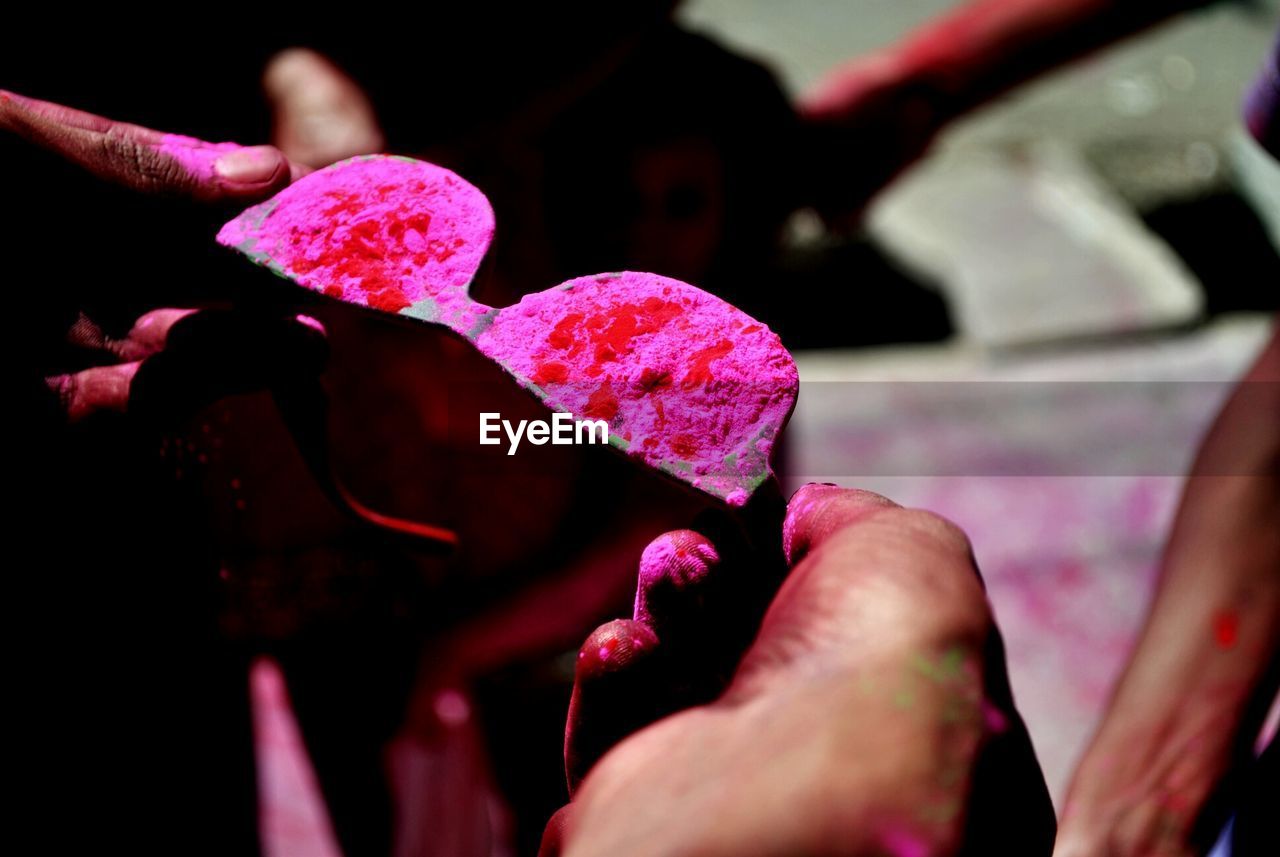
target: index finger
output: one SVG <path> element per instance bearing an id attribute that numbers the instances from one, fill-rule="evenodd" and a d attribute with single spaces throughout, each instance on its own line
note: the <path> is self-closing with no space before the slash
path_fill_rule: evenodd
<path id="1" fill-rule="evenodd" d="M 81 166 L 101 178 L 142 192 L 177 195 L 203 202 L 230 201 L 242 203 L 266 198 L 305 173 L 307 169 L 291 164 L 279 150 L 269 146 L 243 146 L 231 142 L 213 143 L 177 134 L 170 134 L 0 90 L 0 126 Z"/>

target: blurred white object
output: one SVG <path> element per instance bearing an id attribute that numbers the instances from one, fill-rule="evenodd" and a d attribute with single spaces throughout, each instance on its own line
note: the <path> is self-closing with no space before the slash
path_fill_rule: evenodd
<path id="1" fill-rule="evenodd" d="M 960 334 L 985 346 L 1005 346 L 1167 327 L 1192 321 L 1200 315 L 1203 301 L 1198 283 L 1168 246 L 1144 226 L 1124 201 L 1108 190 L 1070 149 L 1046 140 L 998 149 L 958 151 L 934 159 L 904 178 L 875 204 L 870 215 L 870 230 L 903 263 L 939 285 L 952 301 Z"/>
<path id="2" fill-rule="evenodd" d="M 1241 129 L 1236 129 L 1229 137 L 1231 162 L 1238 189 L 1248 199 L 1257 215 L 1266 225 L 1270 240 L 1276 248 L 1280 250 L 1280 163 L 1267 152 L 1251 137 Z"/>

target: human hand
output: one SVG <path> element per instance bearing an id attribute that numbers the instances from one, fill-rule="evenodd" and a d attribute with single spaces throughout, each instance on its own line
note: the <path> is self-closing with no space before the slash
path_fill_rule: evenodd
<path id="1" fill-rule="evenodd" d="M 1111 712 L 1106 731 L 1092 743 L 1072 782 L 1054 852 L 1055 857 L 1190 857 L 1207 853 L 1224 819 L 1216 812 L 1211 826 L 1197 824 L 1210 797 L 1231 766 L 1230 737 L 1235 725 L 1230 717 L 1214 716 L 1212 711 L 1201 706 L 1209 716 L 1198 718 L 1198 731 L 1186 733 L 1170 722 L 1166 709 L 1143 712 Z M 1197 702 L 1185 700 L 1174 708 L 1197 708 Z"/>
<path id="2" fill-rule="evenodd" d="M 304 48 L 292 48 L 277 54 L 268 64 L 263 76 L 263 86 L 273 112 L 273 141 L 290 160 L 314 168 L 319 168 L 349 157 L 384 151 L 385 140 L 369 99 L 355 81 L 323 55 Z"/>
<path id="3" fill-rule="evenodd" d="M 806 126 L 815 177 L 810 182 L 814 204 L 831 225 L 842 226 L 859 214 L 870 198 L 922 155 L 944 122 L 942 94 L 897 49 L 890 48 L 856 58 L 833 69 L 798 99 L 797 109 Z"/>
<path id="4" fill-rule="evenodd" d="M 176 134 L 170 134 L 0 90 L 0 128 L 22 137 L 82 167 L 102 179 L 142 192 L 182 197 L 204 203 L 223 202 L 245 204 L 267 198 L 307 172 L 309 168 L 289 161 L 278 149 L 270 146 L 243 146 L 233 143 L 212 143 Z"/>
<path id="5" fill-rule="evenodd" d="M 324 329 L 310 317 L 269 318 L 236 311 L 163 308 L 141 315 L 123 338 L 112 338 L 83 314 L 68 333 L 68 340 L 103 364 L 46 379 L 69 423 L 79 422 L 99 413 L 128 413 L 167 423 L 183 419 L 200 407 L 228 394 L 269 388 L 293 378 L 317 376 L 328 358 Z"/>
<path id="6" fill-rule="evenodd" d="M 1280 421 L 1280 331 L 1278 327 L 1249 371 L 1233 391 L 1204 440 L 1188 478 L 1164 555 L 1156 596 L 1140 638 L 1096 732 L 1074 773 L 1064 806 L 1056 857 L 1205 854 L 1225 824 L 1241 775 L 1254 763 L 1254 745 L 1280 684 L 1280 529 Z"/>
<path id="7" fill-rule="evenodd" d="M 823 855 L 1048 854 L 1054 833 L 1052 808 L 1029 739 L 1013 705 L 1000 641 L 963 533 L 934 515 L 901 508 L 871 493 L 807 485 L 790 502 L 782 534 L 790 575 L 768 608 L 756 638 L 726 688 L 713 701 L 672 714 L 624 738 L 600 758 L 544 835 L 543 855 L 804 854 Z M 659 609 L 642 578 L 637 613 L 649 622 L 616 622 L 595 631 L 581 652 L 566 746 L 571 778 L 591 761 L 577 758 L 600 747 L 611 715 L 630 716 L 632 729 L 670 670 L 663 665 L 699 659 L 697 650 L 663 652 L 668 641 L 705 639 L 714 627 L 680 629 L 674 606 L 689 607 L 680 597 Z M 679 532 L 656 540 L 649 578 L 689 583 L 708 579 L 719 564 L 712 541 Z"/>

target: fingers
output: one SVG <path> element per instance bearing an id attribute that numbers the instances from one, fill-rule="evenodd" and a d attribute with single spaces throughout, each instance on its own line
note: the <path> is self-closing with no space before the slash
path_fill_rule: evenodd
<path id="1" fill-rule="evenodd" d="M 112 350 L 123 360 L 141 360 L 156 354 L 166 347 L 170 330 L 175 324 L 193 314 L 197 310 L 185 309 L 163 308 L 146 313 L 138 318 L 125 338 L 114 342 Z"/>
<path id="2" fill-rule="evenodd" d="M 702 516 L 698 528 L 662 533 L 645 548 L 640 561 L 633 620 L 620 620 L 597 628 L 580 652 L 573 699 L 566 729 L 566 770 L 571 792 L 606 751 L 636 730 L 679 709 L 712 700 L 723 690 L 749 643 L 781 576 L 772 552 L 750 543 L 738 520 L 729 515 Z M 780 508 L 769 519 L 765 509 L 754 509 L 752 518 L 776 534 Z M 756 539 L 769 545 L 777 539 Z"/>
<path id="3" fill-rule="evenodd" d="M 131 362 L 140 361 L 164 349 L 170 327 L 175 323 L 197 310 L 166 308 L 151 311 L 139 317 L 125 337 L 117 338 L 111 336 L 87 316 L 81 312 L 65 337 L 69 344 L 88 351 L 99 352 L 114 361 Z"/>
<path id="4" fill-rule="evenodd" d="M 306 171 L 291 164 L 279 150 L 268 146 L 244 147 L 234 143 L 211 143 L 180 135 L 169 134 L 0 90 L 0 126 L 77 164 L 101 178 L 141 192 L 181 196 L 204 202 L 250 202 L 270 196 Z"/>
<path id="5" fill-rule="evenodd" d="M 710 699 L 721 684 L 694 680 L 708 672 L 698 643 L 709 592 L 721 564 L 718 552 L 707 537 L 690 529 L 664 533 L 647 546 L 641 557 L 633 620 L 616 620 L 596 628 L 579 651 L 572 698 L 566 724 L 565 763 L 567 781 L 571 795 L 601 756 L 621 739 L 680 706 L 695 685 L 710 686 L 703 694 Z"/>
<path id="6" fill-rule="evenodd" d="M 295 48 L 277 54 L 269 63 L 264 74 L 263 85 L 274 114 L 273 140 L 290 159 L 314 167 L 321 167 L 345 158 L 383 151 L 385 141 L 370 102 L 358 85 L 325 57 L 311 50 Z"/>
<path id="7" fill-rule="evenodd" d="M 847 656 L 849 637 L 858 635 L 857 611 L 868 609 L 846 590 L 852 574 L 876 557 L 855 547 L 827 553 L 820 561 L 810 562 L 805 585 L 795 589 L 781 611 L 774 595 L 783 576 L 770 551 L 755 547 L 738 521 L 721 515 L 701 518 L 696 529 L 666 532 L 648 545 L 641 558 L 633 621 L 621 620 L 602 626 L 590 637 L 580 653 L 566 738 L 566 770 L 572 791 L 606 750 L 639 728 L 675 710 L 716 699 L 727 686 L 741 656 L 756 635 L 766 608 L 773 617 L 772 638 L 754 646 L 756 665 L 779 666 L 777 651 L 783 652 L 787 663 L 824 655 L 827 647 Z M 894 547 L 907 555 L 888 564 L 905 579 L 892 582 L 898 590 L 907 588 L 921 575 L 940 573 L 938 554 L 963 568 L 968 580 L 968 600 L 978 600 L 974 622 L 985 631 L 987 617 L 963 536 L 936 551 L 926 551 L 927 538 L 954 539 L 952 526 L 924 513 L 905 510 L 877 494 L 813 484 L 796 492 L 779 527 L 779 510 L 754 516 L 751 528 L 783 532 L 783 549 L 791 562 L 799 562 L 882 510 L 902 513 L 887 532 L 871 536 L 871 544 L 894 538 Z M 895 592 L 876 618 L 890 623 L 886 610 L 906 619 L 930 606 L 914 594 Z"/>
<path id="8" fill-rule="evenodd" d="M 641 557 L 633 618 L 649 627 L 668 643 L 677 645 L 693 631 L 704 608 L 713 576 L 721 567 L 721 558 L 711 540 L 696 531 L 687 529 L 665 533 L 653 540 L 645 549 Z"/>
<path id="9" fill-rule="evenodd" d="M 756 633 L 759 622 L 786 573 L 771 551 L 750 544 L 734 515 L 714 514 L 700 516 L 693 529 L 668 532 L 655 539 L 645 550 L 640 563 L 634 618 L 655 630 L 662 644 L 664 679 L 672 709 L 710 701 L 723 690 Z M 780 529 L 777 516 L 764 525 L 775 533 Z"/>
<path id="10" fill-rule="evenodd" d="M 920 510 L 905 509 L 876 494 L 826 485 L 808 485 L 793 495 L 783 527 L 785 550 L 793 568 L 763 620 L 756 641 L 736 673 L 727 698 L 736 700 L 752 696 L 817 668 L 840 670 L 878 659 L 901 659 L 904 652 L 945 652 L 966 662 L 979 659 L 992 620 L 965 534 L 944 519 Z"/>
<path id="11" fill-rule="evenodd" d="M 904 79 L 907 70 L 896 52 L 887 50 L 861 57 L 840 66 L 823 76 L 815 87 L 800 95 L 796 104 L 798 112 L 807 119 L 821 121 L 838 121 L 857 118 L 856 112 Z"/>
<path id="12" fill-rule="evenodd" d="M 575 674 L 575 683 L 566 726 L 565 753 L 566 775 L 571 796 L 596 761 L 616 743 L 638 729 L 658 718 L 663 712 L 660 689 L 661 672 L 658 663 L 658 638 L 648 627 L 638 622 L 622 619 L 600 626 L 588 638 L 579 651 Z"/>
<path id="13" fill-rule="evenodd" d="M 793 565 L 802 560 L 808 552 L 834 533 L 878 511 L 889 508 L 900 508 L 897 504 L 880 495 L 856 489 L 847 489 L 829 484 L 811 483 L 800 488 L 789 502 L 783 525 L 783 551 L 788 564 Z"/>
<path id="14" fill-rule="evenodd" d="M 1046 855 L 1052 850 L 1056 822 L 1052 802 L 1027 731 L 1013 701 L 1002 639 L 994 623 L 967 539 L 958 528 L 934 514 L 901 507 L 878 494 L 826 485 L 806 485 L 791 498 L 784 526 L 785 551 L 795 566 L 764 621 L 756 644 L 748 654 L 725 699 L 741 700 L 817 675 L 873 673 L 876 664 L 902 664 L 902 675 L 924 682 L 924 689 L 944 694 L 939 723 L 956 725 L 955 712 L 971 711 L 970 736 L 982 750 L 973 757 L 965 828 L 966 854 L 1000 853 L 1005 842 L 1020 842 L 1019 853 Z"/>
<path id="15" fill-rule="evenodd" d="M 144 419 L 163 422 L 186 419 L 199 408 L 228 395 L 285 386 L 318 375 L 327 363 L 328 347 L 323 328 L 310 317 L 280 318 L 232 310 L 206 310 L 177 319 L 166 332 L 164 350 L 143 362 L 131 387 L 129 410 Z"/>
<path id="16" fill-rule="evenodd" d="M 48 378 L 45 383 L 55 392 L 69 422 L 79 422 L 98 412 L 131 413 L 146 419 L 171 421 L 184 418 L 200 407 L 228 394 L 266 388 L 302 376 L 313 376 L 322 370 L 328 356 L 324 330 L 315 320 L 301 315 L 291 319 L 263 317 L 232 311 L 165 308 L 149 312 L 138 318 L 125 338 L 115 339 L 82 314 L 67 334 L 72 344 L 102 353 L 121 363 Z"/>
<path id="17" fill-rule="evenodd" d="M 798 100 L 797 109 L 804 122 L 806 161 L 800 172 L 801 189 L 833 230 L 847 231 L 857 224 L 868 201 L 925 152 L 930 142 L 945 120 L 949 106 L 945 96 L 932 82 L 917 75 L 911 62 L 891 48 L 858 58 L 835 69 Z"/>
<path id="18" fill-rule="evenodd" d="M 82 312 L 68 331 L 66 338 L 70 344 L 89 351 L 99 352 L 118 364 L 91 368 L 81 371 L 46 378 L 46 384 L 56 394 L 68 423 L 77 423 L 99 412 L 122 413 L 127 412 L 133 381 L 144 360 L 162 350 L 165 346 L 169 330 L 177 322 L 195 310 L 166 308 L 152 311 L 139 317 L 128 334 L 122 339 L 113 338 Z"/>
<path id="19" fill-rule="evenodd" d="M 787 508 L 784 531 L 786 553 L 796 564 L 770 605 L 747 656 L 725 692 L 689 720 L 679 713 L 625 740 L 628 734 L 673 709 L 669 691 L 733 617 L 715 612 L 724 604 L 734 604 L 740 581 L 732 526 L 709 538 L 705 528 L 667 533 L 644 551 L 635 616 L 661 629 L 651 647 L 633 642 L 623 658 L 599 660 L 611 638 L 646 639 L 643 624 L 621 622 L 603 626 L 583 649 L 567 741 L 572 788 L 611 745 L 622 744 L 597 767 L 576 803 L 572 835 L 582 837 L 602 804 L 628 806 L 625 795 L 647 765 L 661 770 L 656 781 L 670 787 L 716 773 L 668 760 L 684 753 L 709 765 L 726 755 L 704 751 L 735 722 L 748 724 L 728 756 L 740 778 L 753 768 L 738 759 L 787 735 L 791 747 L 834 747 L 814 769 L 822 784 L 811 793 L 848 812 L 858 788 L 836 798 L 841 783 L 859 781 L 849 775 L 849 758 L 863 771 L 888 770 L 870 798 L 877 806 L 949 805 L 955 811 L 910 822 L 922 842 L 966 842 L 964 853 L 1001 853 L 1006 842 L 1018 842 L 1018 853 L 1048 855 L 1053 835 L 1053 809 L 1028 737 L 1012 705 L 1000 646 L 966 540 L 957 528 L 935 515 L 900 507 L 877 494 L 815 484 L 798 491 Z M 560 854 L 568 817 L 562 812 L 545 831 L 542 854 Z M 671 741 L 683 719 L 695 738 Z M 764 814 L 779 804 L 770 796 L 753 811 Z M 675 803 L 661 812 L 662 825 L 680 812 Z M 596 743 L 584 751 L 580 735 L 589 731 Z"/>
<path id="20" fill-rule="evenodd" d="M 131 384 L 140 366 L 138 361 L 114 366 L 96 367 L 81 372 L 55 376 L 46 379 L 47 386 L 57 395 L 62 409 L 69 423 L 77 423 L 96 413 L 105 412 L 124 413 L 127 409 Z"/>

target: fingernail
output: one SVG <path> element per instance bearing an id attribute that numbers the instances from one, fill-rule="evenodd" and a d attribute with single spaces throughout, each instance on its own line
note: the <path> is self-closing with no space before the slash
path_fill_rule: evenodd
<path id="1" fill-rule="evenodd" d="M 224 182 L 239 184 L 262 184 L 271 181 L 280 169 L 281 156 L 277 150 L 269 146 L 253 146 L 239 149 L 220 155 L 214 163 L 214 174 Z"/>

